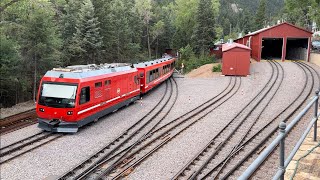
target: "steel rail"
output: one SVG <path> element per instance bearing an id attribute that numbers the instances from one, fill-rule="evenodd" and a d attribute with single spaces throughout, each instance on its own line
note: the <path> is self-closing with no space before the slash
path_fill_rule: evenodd
<path id="1" fill-rule="evenodd" d="M 241 78 L 237 89 L 232 93 L 230 93 L 234 88 L 236 84 L 236 81 L 235 83 L 230 91 L 224 96 L 219 99 L 221 99 L 226 96 L 230 94 L 232 95 L 228 97 L 228 98 L 224 100 L 213 109 L 203 115 L 190 123 L 191 124 L 187 124 L 187 126 L 170 136 L 166 136 L 169 134 L 169 130 L 170 131 L 179 126 L 180 126 L 181 123 L 177 124 L 176 126 L 172 127 L 159 135 L 134 152 L 130 154 L 130 155 L 126 157 L 129 159 L 133 156 L 141 152 L 142 150 L 160 140 L 164 139 L 164 141 L 160 141 L 160 144 L 155 147 L 150 151 L 148 152 L 142 157 L 138 159 L 132 164 L 127 167 L 123 170 L 115 177 L 112 179 L 117 179 L 124 175 L 127 170 L 136 166 L 144 160 L 154 152 L 159 149 L 164 145 L 189 128 L 197 122 L 202 119 L 210 113 L 215 109 L 224 103 L 228 100 L 235 95 L 235 94 L 239 89 L 241 85 Z M 104 176 L 112 171 L 112 169 L 108 169 L 105 171 L 97 178 L 95 179 L 100 179 Z M 189 119 L 195 116 L 196 114 L 195 115 L 189 118 Z M 186 121 L 181 121 L 184 122 Z"/>
<path id="2" fill-rule="evenodd" d="M 92 170 L 96 168 L 96 165 L 100 163 L 103 159 L 107 158 L 116 152 L 123 147 L 123 145 L 127 143 L 137 135 L 141 132 L 141 130 L 151 123 L 155 117 L 159 115 L 160 113 L 168 103 L 172 94 L 172 88 L 170 92 L 169 98 L 165 101 L 165 96 L 167 95 L 168 89 L 168 81 L 166 81 L 166 89 L 163 95 L 160 100 L 147 114 L 134 124 L 123 132 L 123 133 L 108 144 L 95 153 L 84 161 L 72 168 L 68 171 L 59 177 L 58 179 L 66 179 L 70 177 L 71 176 L 73 176 L 73 179 L 79 179 L 84 176 L 91 172 Z M 155 111 L 156 109 L 163 101 L 164 103 L 160 109 L 155 112 Z M 132 146 L 130 145 L 127 147 L 119 152 L 123 152 L 127 150 L 127 149 Z M 84 165 L 89 165 L 89 167 L 87 167 L 83 170 L 82 171 Z M 80 173 L 76 174 L 74 173 L 77 171 L 81 171 Z M 146 118 L 148 120 L 147 121 L 143 123 L 143 122 Z M 99 158 L 97 161 L 93 161 L 94 159 Z M 154 115 L 151 114 L 154 112 L 156 113 Z M 125 136 L 129 136 L 125 139 L 124 138 Z M 139 127 L 137 126 L 141 124 L 143 124 Z M 112 146 L 116 146 L 115 147 L 111 149 Z M 130 131 L 134 131 L 131 134 Z M 170 83 L 172 85 L 171 80 Z M 104 151 L 108 151 L 107 153 Z M 152 115 L 151 117 L 148 116 Z M 135 130 L 133 129 L 138 128 Z M 103 156 L 101 157 L 98 156 Z"/>
<path id="3" fill-rule="evenodd" d="M 115 157 L 120 155 L 122 153 L 127 151 L 140 142 L 137 141 L 135 144 L 133 144 L 125 149 L 112 156 L 108 158 L 109 157 L 105 157 L 101 158 L 101 161 L 100 161 L 93 166 L 88 169 L 88 172 L 87 172 L 82 175 L 85 175 L 78 178 L 79 179 L 84 178 L 88 173 L 89 175 L 89 171 L 91 172 L 96 168 L 102 164 L 103 162 L 108 161 L 111 159 L 115 158 Z M 147 137 L 149 137 L 149 133 L 150 134 L 149 132 L 142 140 L 141 138 L 141 141 Z M 69 173 L 72 173 L 72 171 L 69 171 Z M 83 164 L 81 163 L 79 166 L 80 166 Z M 64 179 L 62 178 L 60 177 L 60 179 Z M 88 159 L 90 159 L 89 157 Z"/>
<path id="4" fill-rule="evenodd" d="M 276 72 L 276 76 L 275 77 L 273 72 L 275 68 L 274 68 L 270 62 L 269 63 L 272 68 L 272 73 L 268 81 L 264 87 L 258 94 L 258 95 L 251 100 L 234 118 L 229 122 L 232 122 L 236 120 L 239 115 L 245 112 L 245 111 L 256 98 L 258 100 L 254 105 L 252 109 L 247 114 L 240 122 L 222 142 L 220 142 L 218 146 L 214 148 L 213 152 L 208 151 L 214 147 L 206 147 L 205 149 L 198 153 L 198 156 L 194 157 L 187 167 L 186 166 L 184 170 L 189 169 L 189 166 L 192 164 L 199 160 L 201 158 L 200 155 L 202 156 L 207 153 L 210 153 L 209 157 L 200 165 L 200 167 L 189 176 L 188 179 L 195 179 L 212 160 L 221 150 L 227 143 L 230 138 L 235 135 L 236 131 L 238 130 L 251 114 L 258 106 L 264 99 L 263 97 L 267 95 L 274 86 L 278 79 L 279 74 L 278 67 Z M 229 124 L 221 130 L 211 141 L 210 145 L 212 145 L 215 141 L 222 133 L 224 131 L 228 128 Z M 269 82 L 272 82 L 270 86 L 268 88 Z M 208 176 L 207 172 L 204 177 Z M 261 93 L 265 91 L 264 95 Z M 273 83 L 271 80 L 274 78 Z M 261 98 L 259 100 L 259 94 Z M 232 153 L 232 151 L 229 152 Z"/>
<path id="5" fill-rule="evenodd" d="M 128 152 L 138 144 L 139 144 L 141 140 L 145 138 L 145 136 L 152 132 L 153 129 L 166 117 L 171 110 L 177 98 L 176 99 L 175 97 L 174 102 L 169 108 L 169 109 L 161 119 L 146 132 L 148 133 L 143 134 L 139 139 L 126 148 L 112 156 L 112 154 L 111 153 L 111 157 L 106 157 L 102 158 L 100 162 L 97 163 L 93 166 L 89 168 L 88 169 L 86 172 L 81 174 L 81 177 L 80 175 L 75 178 L 78 179 L 82 179 L 86 178 L 89 174 L 93 173 L 98 167 L 106 162 L 116 158 L 116 157 L 121 156 L 117 159 L 120 159 L 124 157 Z M 158 113 L 159 113 L 159 115 L 162 110 L 167 104 L 171 99 L 171 98 L 173 91 L 173 87 L 172 85 L 171 90 L 170 96 L 168 99 L 166 103 Z M 154 117 L 150 118 L 153 119 L 154 119 Z M 178 95 L 177 93 L 176 98 Z M 171 80 L 170 83 L 172 83 Z"/>
<path id="6" fill-rule="evenodd" d="M 281 115 L 287 111 L 287 109 L 295 104 L 305 91 L 304 91 L 307 86 L 308 82 L 308 77 L 307 73 L 305 69 L 298 65 L 303 71 L 305 75 L 305 83 L 302 89 L 302 90 L 296 98 L 282 111 L 274 118 L 270 121 L 252 136 L 247 140 L 243 143 L 241 145 L 242 148 L 254 140 L 254 137 L 258 137 L 262 132 L 264 130 L 273 123 L 274 123 L 276 119 L 280 118 Z M 235 165 L 220 179 L 226 179 L 238 169 L 243 163 L 249 159 L 249 157 L 253 156 L 256 151 L 260 148 L 261 148 L 264 143 L 278 130 L 278 125 L 274 127 L 272 131 L 267 134 L 262 140 L 241 159 L 239 160 L 238 158 L 236 165 Z M 283 117 L 283 122 L 287 122 L 298 110 L 305 102 L 307 100 L 311 93 L 313 88 L 313 83 L 314 81 L 312 80 L 312 84 L 310 89 L 306 96 L 302 98 L 302 102 L 297 105 L 284 119 Z M 311 74 L 312 79 L 313 79 L 313 74 Z"/>
<path id="7" fill-rule="evenodd" d="M 0 165 L 8 162 L 19 157 L 21 157 L 20 156 L 32 151 L 33 150 L 43 146 L 44 145 L 63 136 L 63 134 L 49 134 L 34 140 L 25 144 L 23 144 L 19 147 L 17 147 L 4 153 L 3 156 L 1 153 L 1 158 Z M 54 136 L 56 136 L 51 139 L 49 139 L 49 140 L 32 147 L 31 148 L 24 151 L 22 150 L 25 148 L 31 146 L 31 145 L 42 141 L 43 140 L 47 139 L 53 136 Z M 15 153 L 18 152 L 20 153 L 18 153 L 10 157 L 3 160 L 4 157 L 9 156 L 14 153 Z M 21 152 L 18 151 L 23 151 Z"/>
<path id="8" fill-rule="evenodd" d="M 267 103 L 263 108 L 263 109 L 258 115 L 253 122 L 249 127 L 246 132 L 244 132 L 242 137 L 230 152 L 224 159 L 224 160 L 219 163 L 207 173 L 202 177 L 203 179 L 208 177 L 210 175 L 219 167 L 219 168 L 213 179 L 217 179 L 219 175 L 223 169 L 227 164 L 231 158 L 235 155 L 240 151 L 243 150 L 243 146 L 242 144 L 245 139 L 249 134 L 253 127 L 260 118 L 262 114 L 269 105 L 280 88 L 282 84 L 284 77 L 284 70 L 282 66 L 278 63 L 277 62 L 269 61 L 274 64 L 277 68 L 278 70 L 278 65 L 280 66 L 282 74 L 279 85 L 277 86 L 275 91 L 273 92 L 272 96 L 268 99 Z"/>
<path id="9" fill-rule="evenodd" d="M 208 152 L 207 151 L 208 148 L 212 148 L 212 144 L 213 145 L 215 140 L 218 136 L 220 134 L 238 117 L 241 113 L 243 111 L 259 96 L 270 83 L 272 78 L 273 78 L 274 70 L 273 66 L 271 66 L 272 70 L 271 76 L 269 78 L 267 82 L 260 92 L 256 94 L 257 95 L 250 100 L 238 113 L 235 117 L 228 122 L 218 133 L 218 134 L 214 136 L 208 144 L 202 149 L 190 160 L 186 164 L 172 179 L 177 179 L 181 176 L 184 176 L 184 171 L 189 170 L 189 166 L 199 159 L 199 156 L 203 155 L 204 152 Z M 220 147 L 220 146 L 221 145 L 217 146 Z M 193 175 L 195 172 L 192 174 Z"/>
<path id="10" fill-rule="evenodd" d="M 36 123 L 37 121 L 36 116 L 35 109 L 31 109 L 31 110 L 26 111 L 13 115 L 0 119 L 0 134 L 3 135 L 28 126 Z"/>

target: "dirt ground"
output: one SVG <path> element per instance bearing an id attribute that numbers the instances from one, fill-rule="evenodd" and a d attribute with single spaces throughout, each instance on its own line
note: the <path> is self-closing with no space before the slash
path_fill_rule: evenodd
<path id="1" fill-rule="evenodd" d="M 216 77 L 221 75 L 221 72 L 212 72 L 213 66 L 215 66 L 221 63 L 213 63 L 211 64 L 207 64 L 202 66 L 198 68 L 193 70 L 187 74 L 186 73 L 186 77 L 191 78 L 209 78 Z"/>
<path id="2" fill-rule="evenodd" d="M 0 111 L 0 117 L 1 119 L 18 113 L 33 109 L 34 107 L 35 109 L 35 103 L 32 101 L 28 101 L 26 102 L 20 103 L 12 107 L 8 108 L 1 108 Z"/>
<path id="3" fill-rule="evenodd" d="M 310 62 L 315 64 L 319 66 L 320 66 L 320 54 L 315 53 L 311 53 L 310 56 Z"/>

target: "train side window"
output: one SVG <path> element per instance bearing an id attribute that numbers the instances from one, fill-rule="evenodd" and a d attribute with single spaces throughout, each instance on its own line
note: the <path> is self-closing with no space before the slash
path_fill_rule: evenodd
<path id="1" fill-rule="evenodd" d="M 155 79 L 159 77 L 159 72 L 157 68 L 155 71 L 156 72 L 156 76 Z"/>
<path id="2" fill-rule="evenodd" d="M 105 86 L 107 86 L 111 85 L 111 80 L 106 80 L 105 82 Z"/>
<path id="3" fill-rule="evenodd" d="M 149 79 L 148 83 L 152 81 L 153 72 L 151 70 L 149 73 Z"/>
<path id="4" fill-rule="evenodd" d="M 98 87 L 102 87 L 102 82 L 97 82 L 96 84 L 95 82 L 95 87 L 98 88 Z"/>
<path id="5" fill-rule="evenodd" d="M 90 87 L 85 87 L 81 89 L 80 97 L 80 101 L 79 104 L 83 104 L 89 102 L 90 100 Z"/>
<path id="6" fill-rule="evenodd" d="M 156 70 L 153 70 L 153 80 L 156 79 L 157 73 L 156 75 Z"/>
<path id="7" fill-rule="evenodd" d="M 134 76 L 134 82 L 137 84 L 139 84 L 137 76 Z"/>

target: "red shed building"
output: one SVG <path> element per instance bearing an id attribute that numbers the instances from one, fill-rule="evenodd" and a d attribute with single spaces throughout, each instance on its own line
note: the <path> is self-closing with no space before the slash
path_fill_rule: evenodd
<path id="1" fill-rule="evenodd" d="M 222 58 L 222 45 L 224 44 L 220 43 L 219 44 L 215 44 L 214 46 L 210 48 L 210 56 L 214 55 L 215 57 L 219 59 Z"/>
<path id="2" fill-rule="evenodd" d="M 243 37 L 235 40 L 235 42 L 245 45 L 251 48 L 252 52 L 251 57 L 258 61 L 262 59 L 281 59 L 282 61 L 287 60 L 304 60 L 309 62 L 310 56 L 310 52 L 312 32 L 296 26 L 286 22 L 282 23 L 274 26 L 262 29 L 246 35 Z"/>
<path id="3" fill-rule="evenodd" d="M 244 45 L 236 43 L 228 43 L 222 45 L 222 53 L 223 51 L 222 60 L 222 74 L 225 75 L 230 75 L 245 76 L 249 75 L 250 65 L 250 55 L 251 49 L 248 47 Z"/>

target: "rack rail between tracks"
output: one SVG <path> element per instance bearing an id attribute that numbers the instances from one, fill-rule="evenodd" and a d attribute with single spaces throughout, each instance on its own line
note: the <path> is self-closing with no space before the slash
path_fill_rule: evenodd
<path id="1" fill-rule="evenodd" d="M 283 180 L 284 178 L 285 170 L 303 142 L 306 137 L 312 128 L 314 126 L 314 136 L 313 140 L 317 142 L 317 121 L 320 116 L 320 112 L 318 112 L 319 104 L 319 99 L 320 95 L 319 91 L 316 91 L 316 94 L 304 109 L 295 117 L 291 123 L 287 126 L 285 122 L 281 122 L 279 125 L 279 134 L 271 143 L 254 161 L 243 173 L 237 180 L 245 180 L 250 178 L 253 174 L 274 150 L 280 144 L 280 151 L 279 156 L 280 162 L 278 170 L 273 178 L 273 180 L 279 179 Z M 286 136 L 291 130 L 304 116 L 313 106 L 314 108 L 314 113 L 313 117 L 302 135 L 287 158 L 285 160 L 285 140 Z"/>

